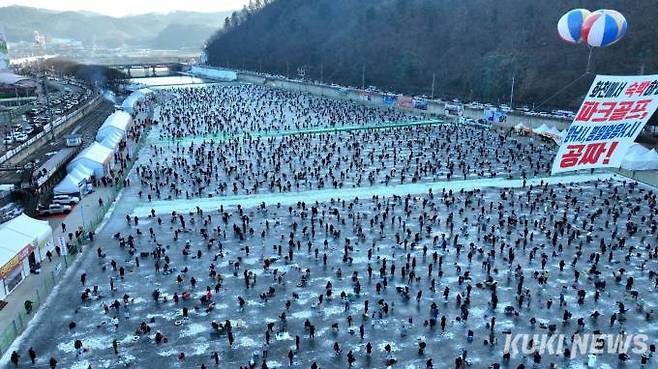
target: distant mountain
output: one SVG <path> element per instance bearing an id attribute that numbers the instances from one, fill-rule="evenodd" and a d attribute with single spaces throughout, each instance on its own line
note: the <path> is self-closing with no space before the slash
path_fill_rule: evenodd
<path id="1" fill-rule="evenodd" d="M 515 102 L 533 105 L 552 95 L 584 73 L 589 50 L 584 45 L 568 45 L 558 37 L 556 26 L 561 14 L 573 8 L 582 7 L 594 10 L 605 8 L 616 9 L 625 14 L 630 27 L 623 40 L 607 48 L 595 49 L 592 56 L 592 71 L 601 74 L 621 74 L 658 73 L 658 41 L 655 22 L 657 1 L 571 0 L 531 1 L 526 0 L 263 0 L 260 7 L 237 13 L 225 22 L 225 27 L 214 36 L 207 49 L 210 64 L 237 66 L 279 74 L 297 75 L 297 68 L 304 67 L 306 77 L 360 86 L 363 72 L 366 84 L 408 93 L 430 95 L 434 75 L 436 96 L 454 97 L 503 103 L 509 100 L 512 77 L 515 76 Z M 576 106 L 592 79 L 589 75 L 548 101 L 553 106 Z"/>
<path id="2" fill-rule="evenodd" d="M 34 42 L 34 30 L 46 36 L 46 40 L 63 39 L 79 41 L 88 46 L 95 44 L 100 47 L 126 47 L 173 48 L 201 48 L 207 37 L 222 26 L 224 18 L 231 13 L 213 13 L 175 12 L 164 14 L 154 13 L 117 18 L 88 12 L 62 12 L 19 6 L 0 7 L 0 24 L 4 27 L 9 42 Z"/>
<path id="3" fill-rule="evenodd" d="M 201 49 L 202 45 L 199 44 L 199 40 L 206 40 L 216 31 L 217 27 L 212 27 L 196 24 L 170 24 L 161 31 L 158 34 L 155 38 L 149 41 L 151 47 L 156 48 L 172 50 L 195 47 Z"/>

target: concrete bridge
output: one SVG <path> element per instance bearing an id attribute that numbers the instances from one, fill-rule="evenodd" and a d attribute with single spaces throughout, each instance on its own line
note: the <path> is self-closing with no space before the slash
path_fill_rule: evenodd
<path id="1" fill-rule="evenodd" d="M 156 70 L 161 69 L 167 69 L 168 71 L 175 70 L 181 70 L 187 65 L 180 62 L 170 62 L 172 61 L 160 62 L 157 61 L 153 62 L 136 62 L 128 63 L 106 64 L 103 65 L 125 72 L 129 77 L 132 77 L 133 71 L 137 69 L 143 71 L 144 76 L 156 76 Z"/>

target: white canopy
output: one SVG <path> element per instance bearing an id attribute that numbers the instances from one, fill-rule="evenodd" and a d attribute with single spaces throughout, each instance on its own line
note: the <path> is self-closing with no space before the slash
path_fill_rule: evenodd
<path id="1" fill-rule="evenodd" d="M 81 164 L 90 169 L 93 170 L 94 174 L 97 178 L 104 177 L 106 169 L 110 168 L 113 156 L 113 150 L 97 142 L 95 142 L 79 154 L 67 165 L 67 170 L 70 174 L 77 165 Z"/>
<path id="2" fill-rule="evenodd" d="M 643 155 L 649 151 L 650 150 L 646 148 L 642 145 L 638 143 L 633 143 L 628 149 L 625 155 L 625 158 L 642 156 Z"/>
<path id="3" fill-rule="evenodd" d="M 79 177 L 87 180 L 91 180 L 92 176 L 94 175 L 94 171 L 81 163 L 72 168 L 71 173 L 75 173 Z"/>
<path id="4" fill-rule="evenodd" d="M 647 170 L 654 170 L 658 169 L 658 153 L 653 149 L 650 150 L 635 142 L 628 150 L 620 167 L 623 169 L 638 171 Z"/>
<path id="5" fill-rule="evenodd" d="M 89 182 L 94 174 L 94 171 L 79 162 L 76 166 L 72 167 L 67 175 L 58 185 L 54 187 L 53 191 L 55 195 L 62 194 L 79 194 L 81 190 L 83 190 L 85 185 Z"/>
<path id="6" fill-rule="evenodd" d="M 143 88 L 134 92 L 125 99 L 122 104 L 123 109 L 128 113 L 132 113 L 136 104 L 145 98 L 149 95 L 153 93 L 153 90 L 147 88 Z"/>
<path id="7" fill-rule="evenodd" d="M 83 187 L 86 183 L 86 180 L 77 176 L 74 172 L 66 175 L 63 180 L 59 184 L 54 187 L 53 192 L 55 195 L 66 194 L 79 194 Z"/>
<path id="8" fill-rule="evenodd" d="M 8 263 L 23 250 L 26 246 L 30 245 L 34 242 L 34 238 L 22 233 L 16 233 L 14 230 L 0 228 L 0 235 L 3 241 L 0 245 L 0 268 L 4 266 Z"/>
<path id="9" fill-rule="evenodd" d="M 117 151 L 119 144 L 123 138 L 123 136 L 116 132 L 115 132 L 108 134 L 101 142 L 100 140 L 100 144 L 113 150 L 113 151 Z"/>
<path id="10" fill-rule="evenodd" d="M 519 130 L 523 130 L 529 128 L 522 123 L 518 123 L 518 124 L 514 126 L 514 129 Z"/>
<path id="11" fill-rule="evenodd" d="M 48 221 L 43 221 L 32 218 L 22 213 L 21 215 L 3 224 L 0 232 L 5 229 L 11 230 L 17 233 L 24 234 L 37 241 L 35 247 L 44 243 L 52 239 L 52 229 Z"/>
<path id="12" fill-rule="evenodd" d="M 52 229 L 47 221 L 42 221 L 31 218 L 23 214 L 1 225 L 0 226 L 0 238 L 2 241 L 0 244 L 0 268 L 6 264 L 28 246 L 32 246 L 35 250 L 49 244 L 52 247 Z M 22 255 L 23 258 L 28 255 Z"/>
<path id="13" fill-rule="evenodd" d="M 561 133 L 556 127 L 552 126 L 544 133 L 553 134 L 551 135 L 561 136 Z"/>
<path id="14" fill-rule="evenodd" d="M 550 130 L 548 126 L 545 124 L 543 124 L 538 127 L 532 130 L 534 134 L 542 134 L 547 132 Z"/>
<path id="15" fill-rule="evenodd" d="M 107 117 L 105 121 L 101 126 L 98 131 L 96 137 L 96 141 L 101 142 L 110 135 L 119 135 L 124 136 L 129 127 L 132 122 L 132 118 L 131 115 L 123 111 L 117 111 Z"/>

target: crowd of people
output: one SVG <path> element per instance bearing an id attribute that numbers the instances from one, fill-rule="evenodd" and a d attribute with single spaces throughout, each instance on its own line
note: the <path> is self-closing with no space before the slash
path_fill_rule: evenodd
<path id="1" fill-rule="evenodd" d="M 567 349 L 546 355 L 535 341 L 530 354 L 506 352 L 503 345 L 508 335 L 543 333 L 572 335 L 584 332 L 658 334 L 655 318 L 658 264 L 656 193 L 633 182 L 616 179 L 584 183 L 462 190 L 434 189 L 428 193 L 333 199 L 322 203 L 311 199 L 291 205 L 266 204 L 253 208 L 220 206 L 216 211 L 175 212 L 139 218 L 127 213 L 115 214 L 79 268 L 77 286 L 61 291 L 58 298 L 67 302 L 24 342 L 14 361 L 17 367 L 30 366 L 21 356 L 53 358 L 66 368 L 153 367 L 212 368 L 271 368 L 287 366 L 312 369 L 350 367 L 456 368 L 567 368 L 588 358 L 572 358 Z M 476 128 L 453 125 L 252 139 L 246 137 L 187 145 L 155 145 L 140 152 L 140 164 L 132 175 L 142 200 L 178 198 L 194 199 L 207 196 L 393 184 L 459 178 L 475 179 L 498 175 L 522 177 L 546 174 L 551 148 Z M 318 127 L 344 114 L 329 108 L 320 112 L 321 98 L 250 85 L 173 90 L 162 111 L 161 127 L 151 134 L 170 138 L 226 131 Z M 656 364 L 654 341 L 643 354 L 600 355 L 596 369 L 621 365 L 649 368 Z M 378 114 L 407 114 L 374 110 L 360 114 L 361 124 L 378 121 Z M 281 112 L 281 104 L 300 107 Z"/>
<path id="2" fill-rule="evenodd" d="M 398 128 L 372 128 L 354 131 L 255 137 L 250 136 L 224 140 L 206 140 L 168 144 L 152 143 L 142 156 L 138 170 L 143 198 L 164 200 L 273 192 L 303 191 L 330 188 L 343 188 L 493 177 L 522 178 L 548 174 L 553 151 L 551 146 L 522 137 L 511 137 L 505 133 L 459 124 L 438 124 Z M 390 108 L 386 110 L 362 105 L 250 85 L 237 85 L 218 87 L 177 89 L 159 113 L 162 124 L 156 128 L 158 137 L 208 137 L 210 133 L 262 132 L 271 129 L 293 130 L 333 126 L 341 122 L 356 122 L 361 126 L 376 126 L 375 122 L 396 121 L 418 121 L 422 118 Z M 280 109 L 271 119 L 265 112 Z M 258 98 L 248 99 L 251 93 Z"/>
<path id="3" fill-rule="evenodd" d="M 162 139 L 174 140 L 189 137 L 203 137 L 303 130 L 304 129 L 349 126 L 359 126 L 380 125 L 387 122 L 404 122 L 421 120 L 422 116 L 399 110 L 362 105 L 346 100 L 338 100 L 292 91 L 269 88 L 261 85 L 243 84 L 223 84 L 200 87 L 183 87 L 171 90 L 171 98 L 161 103 L 161 115 L 163 122 L 163 128 L 158 135 Z"/>

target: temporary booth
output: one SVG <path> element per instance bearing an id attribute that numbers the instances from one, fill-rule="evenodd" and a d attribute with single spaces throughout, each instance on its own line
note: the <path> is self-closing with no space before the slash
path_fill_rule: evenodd
<path id="1" fill-rule="evenodd" d="M 111 169 L 113 162 L 113 150 L 95 141 L 92 145 L 85 149 L 67 165 L 67 172 L 71 172 L 76 166 L 81 165 L 92 170 L 96 178 L 101 178 Z"/>
<path id="2" fill-rule="evenodd" d="M 71 173 L 66 175 L 62 181 L 53 188 L 53 192 L 55 195 L 68 194 L 79 194 L 83 191 L 85 187 L 87 182 L 86 180 L 75 175 Z"/>
<path id="3" fill-rule="evenodd" d="M 550 130 L 549 128 L 546 124 L 542 124 L 539 127 L 532 129 L 533 134 L 542 135 Z"/>
<path id="4" fill-rule="evenodd" d="M 101 141 L 99 143 L 106 147 L 111 149 L 115 152 L 118 151 L 119 145 L 121 141 L 122 141 L 124 136 L 116 132 L 115 132 L 108 135 Z"/>
<path id="5" fill-rule="evenodd" d="M 96 141 L 101 142 L 106 138 L 111 135 L 119 135 L 123 137 L 126 133 L 129 127 L 132 122 L 132 118 L 130 114 L 123 111 L 117 111 L 110 115 L 106 119 L 99 129 L 96 136 Z"/>
<path id="6" fill-rule="evenodd" d="M 80 163 L 71 169 L 67 175 L 58 185 L 54 187 L 53 191 L 55 195 L 66 194 L 71 194 L 82 195 L 88 193 L 87 189 L 91 187 L 91 180 L 94 174 L 93 170 L 86 167 Z"/>
<path id="7" fill-rule="evenodd" d="M 16 288 L 20 283 L 30 272 L 30 267 L 35 265 L 46 257 L 46 253 L 54 248 L 53 236 L 52 229 L 47 221 L 40 221 L 29 217 L 23 214 L 1 225 L 0 226 L 0 238 L 3 241 L 0 245 L 0 298 L 4 298 Z"/>
<path id="8" fill-rule="evenodd" d="M 528 127 L 522 123 L 518 123 L 518 124 L 514 126 L 514 129 L 517 133 L 528 134 L 532 132 L 532 130 Z"/>
<path id="9" fill-rule="evenodd" d="M 544 132 L 540 134 L 543 136 L 552 139 L 555 143 L 559 144 L 561 142 L 562 138 L 562 132 L 557 129 L 556 127 L 552 126 L 551 126 Z"/>
<path id="10" fill-rule="evenodd" d="M 649 150 L 641 145 L 636 143 L 629 148 L 622 162 L 621 167 L 623 169 L 637 171 L 650 170 L 654 170 L 658 169 L 658 153 L 653 149 Z"/>
<path id="11" fill-rule="evenodd" d="M 72 168 L 71 171 L 77 173 L 78 177 L 84 178 L 89 182 L 94 175 L 94 171 L 81 163 L 79 163 L 79 164 Z"/>
<path id="12" fill-rule="evenodd" d="M 133 113 L 136 104 L 141 101 L 145 99 L 154 92 L 151 89 L 143 88 L 132 93 L 123 101 L 122 106 L 123 110 L 129 113 Z"/>

